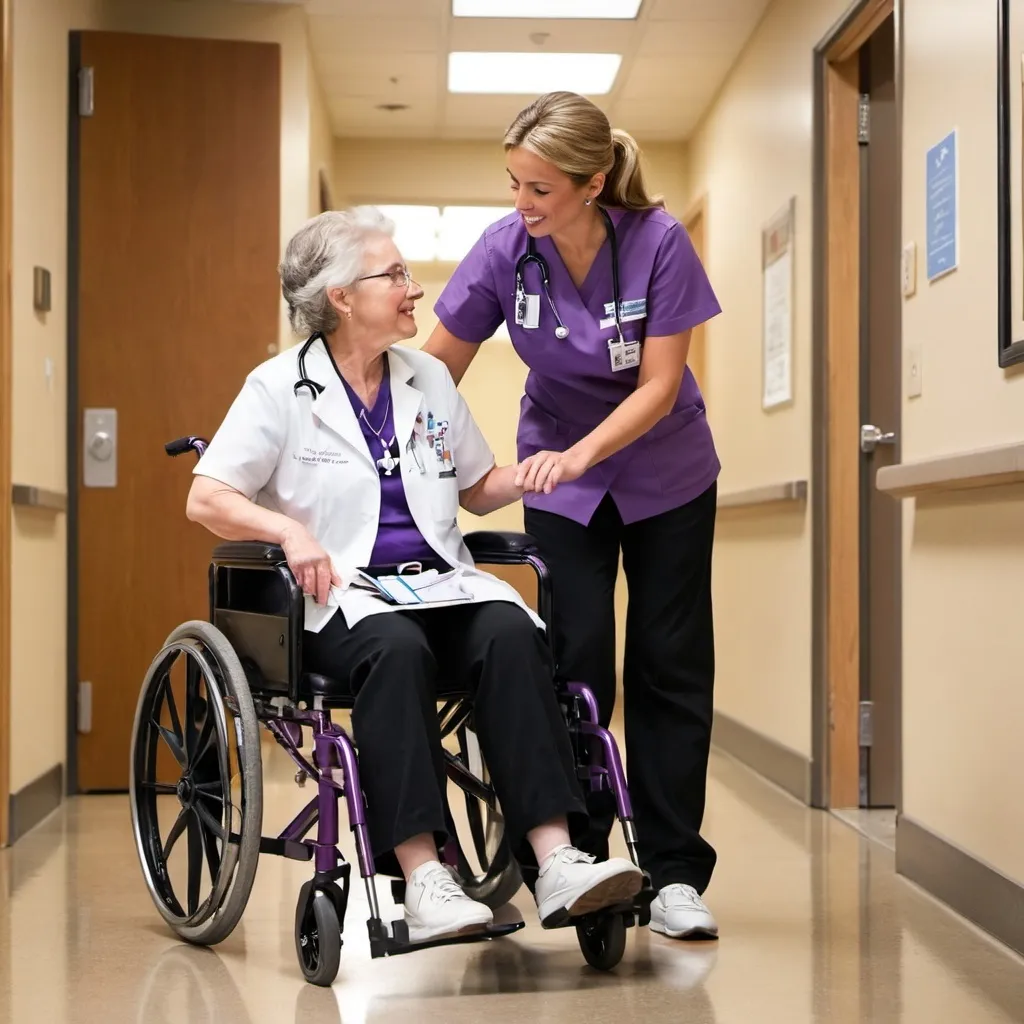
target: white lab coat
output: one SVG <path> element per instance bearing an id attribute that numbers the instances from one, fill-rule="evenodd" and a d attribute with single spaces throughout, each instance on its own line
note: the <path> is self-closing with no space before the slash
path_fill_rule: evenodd
<path id="1" fill-rule="evenodd" d="M 350 627 L 367 615 L 400 610 L 371 593 L 351 587 L 352 569 L 369 564 L 377 533 L 380 508 L 380 477 L 345 389 L 320 341 L 306 352 L 306 376 L 325 387 L 314 402 L 307 387 L 296 394 L 298 347 L 290 348 L 253 369 L 194 472 L 221 481 L 265 507 L 284 514 L 302 524 L 326 550 L 344 583 L 332 589 L 326 606 L 318 606 L 311 596 L 305 598 L 305 628 L 318 633 L 339 607 Z M 463 567 L 462 584 L 475 601 L 508 601 L 523 607 L 539 627 L 544 626 L 510 585 L 476 568 L 458 527 L 459 491 L 477 483 L 494 465 L 494 456 L 444 364 L 420 350 L 393 347 L 388 352 L 394 420 L 401 453 L 400 468 L 411 515 L 427 543 L 451 565 Z M 441 476 L 446 468 L 426 439 L 428 415 L 449 424 L 445 440 L 457 475 Z"/>

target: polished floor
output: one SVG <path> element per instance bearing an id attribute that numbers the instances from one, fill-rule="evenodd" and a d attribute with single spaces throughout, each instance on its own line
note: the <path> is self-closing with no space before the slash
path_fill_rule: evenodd
<path id="1" fill-rule="evenodd" d="M 733 761 L 717 754 L 713 759 L 706 833 L 720 850 L 720 866 L 708 896 L 723 929 L 720 943 L 680 944 L 641 930 L 631 931 L 625 959 L 615 972 L 603 976 L 585 966 L 572 931 L 542 932 L 525 891 L 516 900 L 529 925 L 523 932 L 497 942 L 430 950 L 390 960 L 370 961 L 365 930 L 366 900 L 358 889 L 349 910 L 341 972 L 332 990 L 305 985 L 295 961 L 292 931 L 295 898 L 308 866 L 265 857 L 242 925 L 215 951 L 185 946 L 165 930 L 143 886 L 134 852 L 125 797 L 76 798 L 0 858 L 0 1021 L 38 1024 L 187 1024 L 365 1024 L 529 1021 L 533 1024 L 669 1021 L 690 1024 L 801 1024 L 805 1022 L 951 1024 L 1024 1021 L 1024 963 L 895 875 L 892 849 L 834 817 L 807 810 Z M 281 755 L 267 751 L 266 832 L 286 822 L 301 800 Z"/>

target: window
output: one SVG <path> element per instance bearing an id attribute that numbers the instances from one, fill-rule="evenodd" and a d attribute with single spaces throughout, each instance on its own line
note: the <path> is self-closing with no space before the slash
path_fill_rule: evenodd
<path id="1" fill-rule="evenodd" d="M 382 205 L 378 208 L 396 224 L 395 242 L 408 262 L 429 262 L 436 261 L 457 262 L 464 258 L 486 227 L 512 212 L 512 207 L 468 206 Z"/>

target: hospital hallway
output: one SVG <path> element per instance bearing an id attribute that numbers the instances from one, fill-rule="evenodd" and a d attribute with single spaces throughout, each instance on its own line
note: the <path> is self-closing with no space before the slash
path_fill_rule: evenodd
<path id="1" fill-rule="evenodd" d="M 135 856 L 126 796 L 73 797 L 20 843 L 0 853 L 0 1021 L 35 1021 L 50 1024 L 271 1024 L 448 1024 L 525 1021 L 541 1024 L 668 1021 L 692 1024 L 854 1024 L 992 1024 L 1024 1020 L 1024 962 L 896 875 L 885 827 L 871 840 L 829 813 L 808 809 L 724 754 L 713 757 L 706 832 L 721 854 L 708 898 L 723 930 L 720 943 L 677 943 L 646 931 L 631 930 L 621 966 L 606 976 L 585 966 L 573 930 L 542 932 L 525 888 L 514 899 L 528 926 L 510 938 L 371 961 L 365 928 L 366 899 L 358 884 L 348 907 L 340 974 L 331 990 L 305 984 L 296 963 L 292 934 L 296 893 L 309 873 L 306 865 L 263 856 L 245 916 L 233 935 L 214 951 L 185 945 L 166 930 L 149 900 Z M 265 833 L 287 821 L 302 802 L 283 754 L 265 746 Z M 384 910 L 389 900 L 386 881 L 380 887 Z"/>

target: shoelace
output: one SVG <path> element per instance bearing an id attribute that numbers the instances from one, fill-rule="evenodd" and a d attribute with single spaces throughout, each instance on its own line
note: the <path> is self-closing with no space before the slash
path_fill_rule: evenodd
<path id="1" fill-rule="evenodd" d="M 456 899 L 467 899 L 466 894 L 445 867 L 440 865 L 426 872 L 423 879 L 424 884 L 430 887 L 433 896 L 437 901 L 446 903 Z"/>
<path id="2" fill-rule="evenodd" d="M 707 910 L 700 896 L 693 887 L 682 884 L 674 884 L 665 888 L 662 893 L 663 902 L 668 906 L 686 906 L 698 910 Z"/>

